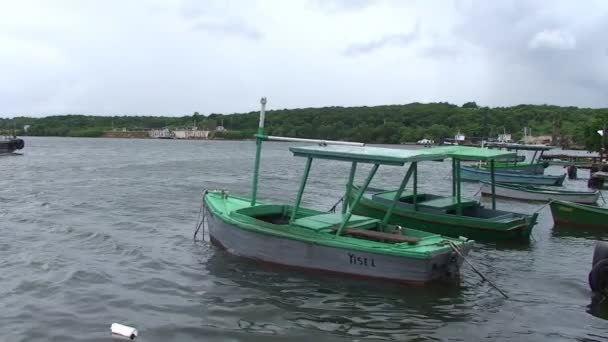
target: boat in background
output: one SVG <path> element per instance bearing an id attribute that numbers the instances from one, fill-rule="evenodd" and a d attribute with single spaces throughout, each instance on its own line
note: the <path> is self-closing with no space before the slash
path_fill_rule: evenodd
<path id="1" fill-rule="evenodd" d="M 561 186 L 567 174 L 564 174 L 559 176 L 547 175 L 537 175 L 513 172 L 497 171 L 495 174 L 495 183 L 521 184 L 555 186 Z M 492 171 L 469 166 L 462 166 L 461 171 L 462 179 L 469 181 L 477 181 L 492 182 L 491 176 L 491 172 Z"/>
<path id="2" fill-rule="evenodd" d="M 256 136 L 256 151 L 252 184 L 252 193 L 250 198 L 234 196 L 225 191 L 206 191 L 203 196 L 203 223 L 208 221 L 210 241 L 235 255 L 259 261 L 292 267 L 412 283 L 425 283 L 441 279 L 458 277 L 460 266 L 475 242 L 462 238 L 452 238 L 389 224 L 386 219 L 382 220 L 353 214 L 353 209 L 357 207 L 361 196 L 348 207 L 344 204 L 341 213 L 331 213 L 300 207 L 301 202 L 313 160 L 323 159 L 351 163 L 351 168 L 344 198 L 348 198 L 358 163 L 373 164 L 361 191 L 368 187 L 380 165 L 398 166 L 423 160 L 442 159 L 444 155 L 429 153 L 429 149 L 420 149 L 415 151 L 363 146 L 363 144 L 343 142 L 268 136 L 263 133 L 266 98 L 262 98 L 259 127 Z M 262 143 L 266 140 L 317 143 L 317 146 L 291 147 L 290 151 L 297 157 L 305 157 L 306 163 L 294 205 L 261 203 L 257 201 L 257 187 Z"/>
<path id="3" fill-rule="evenodd" d="M 390 214 L 389 222 L 425 231 L 454 237 L 463 236 L 476 240 L 491 241 L 505 241 L 510 240 L 527 241 L 536 222 L 538 214 L 530 215 L 501 210 L 497 210 L 495 200 L 492 203 L 492 208 L 486 208 L 478 201 L 461 197 L 459 169 L 460 161 L 473 158 L 486 161 L 514 157 L 514 153 L 473 147 L 455 146 L 451 147 L 438 147 L 426 150 L 431 153 L 444 154 L 446 158 L 452 158 L 453 183 L 452 196 L 442 196 L 417 192 L 417 163 L 412 163 L 413 173 L 413 190 L 404 192 L 403 184 L 398 190 L 369 189 L 366 191 L 353 185 L 348 202 L 352 203 L 362 194 L 359 205 L 354 208 L 355 214 L 379 218 L 385 217 Z"/>
<path id="4" fill-rule="evenodd" d="M 17 136 L 0 136 L 0 154 L 10 154 L 15 152 L 15 151 L 23 149 L 25 145 L 24 140 L 16 137 Z"/>
<path id="5" fill-rule="evenodd" d="M 496 171 L 503 172 L 515 172 L 527 174 L 543 175 L 545 168 L 550 164 L 542 160 L 543 154 L 544 152 L 552 149 L 552 147 L 541 145 L 518 144 L 512 143 L 494 143 L 490 142 L 485 145 L 486 147 L 491 148 L 505 149 L 509 151 L 515 151 L 516 153 L 520 151 L 534 151 L 534 154 L 529 161 L 526 161 L 525 156 L 519 155 L 525 159 L 523 160 L 497 161 L 494 166 Z M 479 166 L 484 169 L 488 169 L 489 165 L 485 163 Z"/>
<path id="6" fill-rule="evenodd" d="M 507 198 L 530 201 L 548 201 L 555 200 L 568 201 L 577 203 L 590 204 L 596 203 L 600 195 L 599 191 L 573 191 L 548 189 L 539 187 L 505 184 L 495 184 L 495 196 L 500 197 Z M 481 193 L 485 196 L 491 195 L 491 184 L 486 182 L 482 182 Z"/>
<path id="7" fill-rule="evenodd" d="M 599 228 L 608 229 L 608 208 L 605 208 L 583 204 L 579 204 L 563 201 L 553 200 L 550 204 L 551 211 L 553 218 L 555 224 L 572 227 Z"/>

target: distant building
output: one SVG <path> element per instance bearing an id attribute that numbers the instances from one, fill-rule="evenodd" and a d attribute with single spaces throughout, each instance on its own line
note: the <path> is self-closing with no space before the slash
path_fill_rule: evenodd
<path id="1" fill-rule="evenodd" d="M 180 129 L 182 130 L 176 130 L 174 131 L 174 135 L 176 139 L 208 139 L 209 135 L 209 131 L 199 130 L 191 129 L 193 130 Z"/>
<path id="2" fill-rule="evenodd" d="M 32 125 L 24 125 L 23 127 L 23 131 L 25 132 L 29 132 L 28 131 L 31 126 Z"/>
<path id="3" fill-rule="evenodd" d="M 525 136 L 523 140 L 523 143 L 528 144 L 537 144 L 550 145 L 552 142 L 552 136 L 548 135 L 544 135 L 540 136 Z"/>
<path id="4" fill-rule="evenodd" d="M 167 128 L 162 128 L 164 129 L 153 129 L 149 131 L 149 135 L 151 138 L 166 139 L 173 138 L 173 135 L 171 131 Z"/>
<path id="5" fill-rule="evenodd" d="M 222 125 L 218 126 L 217 126 L 215 130 L 219 132 L 223 132 L 227 130 L 223 127 L 225 126 L 220 126 Z"/>

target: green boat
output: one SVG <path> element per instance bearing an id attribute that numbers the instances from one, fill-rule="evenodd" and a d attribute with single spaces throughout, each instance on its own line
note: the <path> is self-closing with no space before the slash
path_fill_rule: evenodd
<path id="1" fill-rule="evenodd" d="M 210 241 L 233 254 L 258 261 L 291 267 L 412 283 L 426 283 L 434 280 L 457 277 L 464 258 L 475 242 L 464 238 L 456 239 L 426 232 L 389 224 L 390 212 L 382 219 L 378 219 L 354 214 L 352 210 L 357 207 L 361 196 L 353 201 L 351 206 L 344 205 L 341 213 L 329 213 L 300 206 L 313 160 L 327 160 L 347 162 L 351 164 L 346 197 L 352 184 L 359 163 L 371 164 L 372 168 L 361 190 L 366 189 L 380 166 L 402 166 L 406 163 L 424 160 L 440 159 L 443 155 L 420 151 L 409 151 L 396 149 L 367 147 L 363 144 L 267 136 L 263 132 L 265 99 L 262 99 L 259 128 L 256 137 L 256 150 L 251 197 L 247 198 L 232 195 L 225 191 L 208 191 L 203 195 L 204 221 L 208 222 Z M 257 186 L 262 142 L 266 140 L 321 143 L 317 146 L 289 148 L 294 156 L 306 158 L 306 164 L 294 205 L 257 202 Z"/>
<path id="2" fill-rule="evenodd" d="M 553 218 L 555 224 L 561 226 L 592 228 L 608 228 L 608 208 L 606 208 L 563 201 L 554 200 L 550 204 L 551 211 Z"/>
<path id="3" fill-rule="evenodd" d="M 550 164 L 547 162 L 543 162 L 542 160 L 544 152 L 552 149 L 552 147 L 541 145 L 514 144 L 494 143 L 489 143 L 485 146 L 489 148 L 505 149 L 505 150 L 518 152 L 519 150 L 530 151 L 534 151 L 534 154 L 529 161 L 525 161 L 525 156 L 524 156 L 524 161 L 513 158 L 508 161 L 496 161 L 494 165 L 496 171 L 505 172 L 514 172 L 526 174 L 532 174 L 543 175 L 545 168 Z M 481 168 L 489 169 L 489 164 L 485 163 L 486 164 L 481 164 Z"/>
<path id="4" fill-rule="evenodd" d="M 392 211 L 389 222 L 394 224 L 401 225 L 438 234 L 455 237 L 463 236 L 479 241 L 528 241 L 533 227 L 536 223 L 538 214 L 530 215 L 500 210 L 496 210 L 496 193 L 494 180 L 490 184 L 490 193 L 492 197 L 492 208 L 486 208 L 476 200 L 461 198 L 460 164 L 461 160 L 475 158 L 486 161 L 491 165 L 496 159 L 512 157 L 510 152 L 458 146 L 432 148 L 426 151 L 433 153 L 444 153 L 446 158 L 452 158 L 453 179 L 452 188 L 452 196 L 441 196 L 417 192 L 417 161 L 411 164 L 409 173 L 413 174 L 413 190 L 402 193 L 403 185 L 397 190 L 385 190 L 379 189 L 365 190 L 358 206 L 354 210 L 355 214 L 373 217 L 384 217 L 388 212 Z M 349 197 L 351 204 L 362 193 L 362 189 L 354 186 Z M 398 202 L 396 206 L 392 204 L 393 198 L 397 198 Z M 491 169 L 492 180 L 494 173 Z"/>

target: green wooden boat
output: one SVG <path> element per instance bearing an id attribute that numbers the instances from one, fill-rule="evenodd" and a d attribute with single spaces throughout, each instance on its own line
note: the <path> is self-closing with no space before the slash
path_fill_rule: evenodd
<path id="1" fill-rule="evenodd" d="M 494 166 L 496 171 L 505 172 L 515 172 L 517 173 L 543 175 L 545 168 L 550 164 L 542 161 L 544 152 L 552 149 L 552 147 L 541 145 L 514 144 L 494 143 L 489 143 L 485 146 L 489 148 L 505 149 L 509 151 L 515 151 L 516 153 L 521 150 L 530 151 L 534 151 L 534 154 L 529 161 L 526 161 L 524 155 L 524 161 L 514 158 L 508 161 L 496 161 Z M 480 165 L 483 168 L 489 168 L 488 163 Z"/>
<path id="2" fill-rule="evenodd" d="M 500 210 L 496 210 L 495 191 L 495 180 L 490 183 L 490 195 L 492 195 L 492 208 L 486 208 L 477 201 L 461 198 L 460 164 L 461 160 L 473 158 L 488 161 L 489 165 L 493 164 L 495 159 L 512 157 L 510 152 L 484 149 L 472 147 L 460 147 L 456 146 L 444 151 L 447 158 L 452 158 L 453 180 L 453 191 L 452 196 L 440 196 L 432 194 L 421 193 L 417 192 L 417 163 L 412 163 L 414 178 L 412 191 L 406 192 L 398 196 L 398 201 L 388 222 L 430 232 L 454 237 L 463 236 L 480 241 L 528 241 L 533 227 L 536 223 L 538 214 L 530 215 Z M 398 191 L 377 189 L 366 191 L 359 204 L 354 210 L 356 214 L 374 217 L 383 217 L 392 206 L 392 199 L 396 196 Z M 351 202 L 360 194 L 361 189 L 354 186 L 349 198 Z M 438 148 L 428 150 L 436 153 Z M 494 172 L 490 170 L 492 180 Z"/>
<path id="3" fill-rule="evenodd" d="M 361 144 L 268 136 L 263 133 L 265 99 L 262 99 L 262 108 L 256 142 L 256 153 L 253 176 L 251 198 L 246 198 L 232 195 L 225 191 L 209 191 L 203 195 L 204 219 L 208 223 L 210 240 L 216 245 L 235 255 L 264 262 L 292 267 L 404 282 L 423 283 L 458 276 L 461 263 L 475 242 L 463 238 L 457 239 L 389 224 L 390 211 L 383 220 L 353 214 L 361 197 L 355 199 L 350 207 L 343 206 L 341 213 L 327 213 L 300 206 L 313 160 L 328 160 L 348 162 L 351 166 L 347 187 L 347 198 L 359 163 L 373 164 L 372 168 L 361 189 L 365 191 L 380 166 L 402 166 L 406 163 L 443 158 L 443 154 L 429 153 L 428 149 L 420 151 L 410 151 L 385 148 L 365 147 Z M 263 203 L 257 201 L 257 187 L 262 141 L 271 140 L 321 143 L 317 146 L 289 148 L 295 156 L 306 158 L 306 165 L 294 205 Z"/>
<path id="4" fill-rule="evenodd" d="M 550 204 L 551 211 L 555 225 L 574 227 L 595 228 L 608 228 L 608 208 L 605 208 L 563 201 L 554 200 Z"/>

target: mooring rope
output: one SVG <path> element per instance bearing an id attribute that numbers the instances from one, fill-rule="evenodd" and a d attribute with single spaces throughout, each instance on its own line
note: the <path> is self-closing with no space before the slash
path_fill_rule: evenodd
<path id="1" fill-rule="evenodd" d="M 205 241 L 205 229 L 206 209 L 204 203 L 204 201 L 205 197 L 208 192 L 208 190 L 204 190 L 202 196 L 201 206 L 200 206 L 198 215 L 195 227 L 195 230 L 193 239 L 196 240 L 196 237 L 201 227 L 203 228 L 203 241 Z M 201 213 L 202 215 L 202 220 L 201 217 Z"/>
<path id="2" fill-rule="evenodd" d="M 467 260 L 465 256 L 464 256 L 456 245 L 451 241 L 447 241 L 450 246 L 458 255 L 462 257 L 465 262 L 472 268 L 474 272 L 478 274 L 482 279 L 482 280 L 486 281 L 503 296 L 508 299 L 509 297 L 492 282 L 479 271 L 478 271 L 472 263 Z"/>
<path id="3" fill-rule="evenodd" d="M 342 197 L 327 211 L 330 213 L 335 213 L 337 206 L 345 199 Z"/>
<path id="4" fill-rule="evenodd" d="M 606 203 L 606 201 L 603 195 L 601 190 L 598 190 L 599 193 L 601 198 L 602 198 L 603 202 Z"/>

